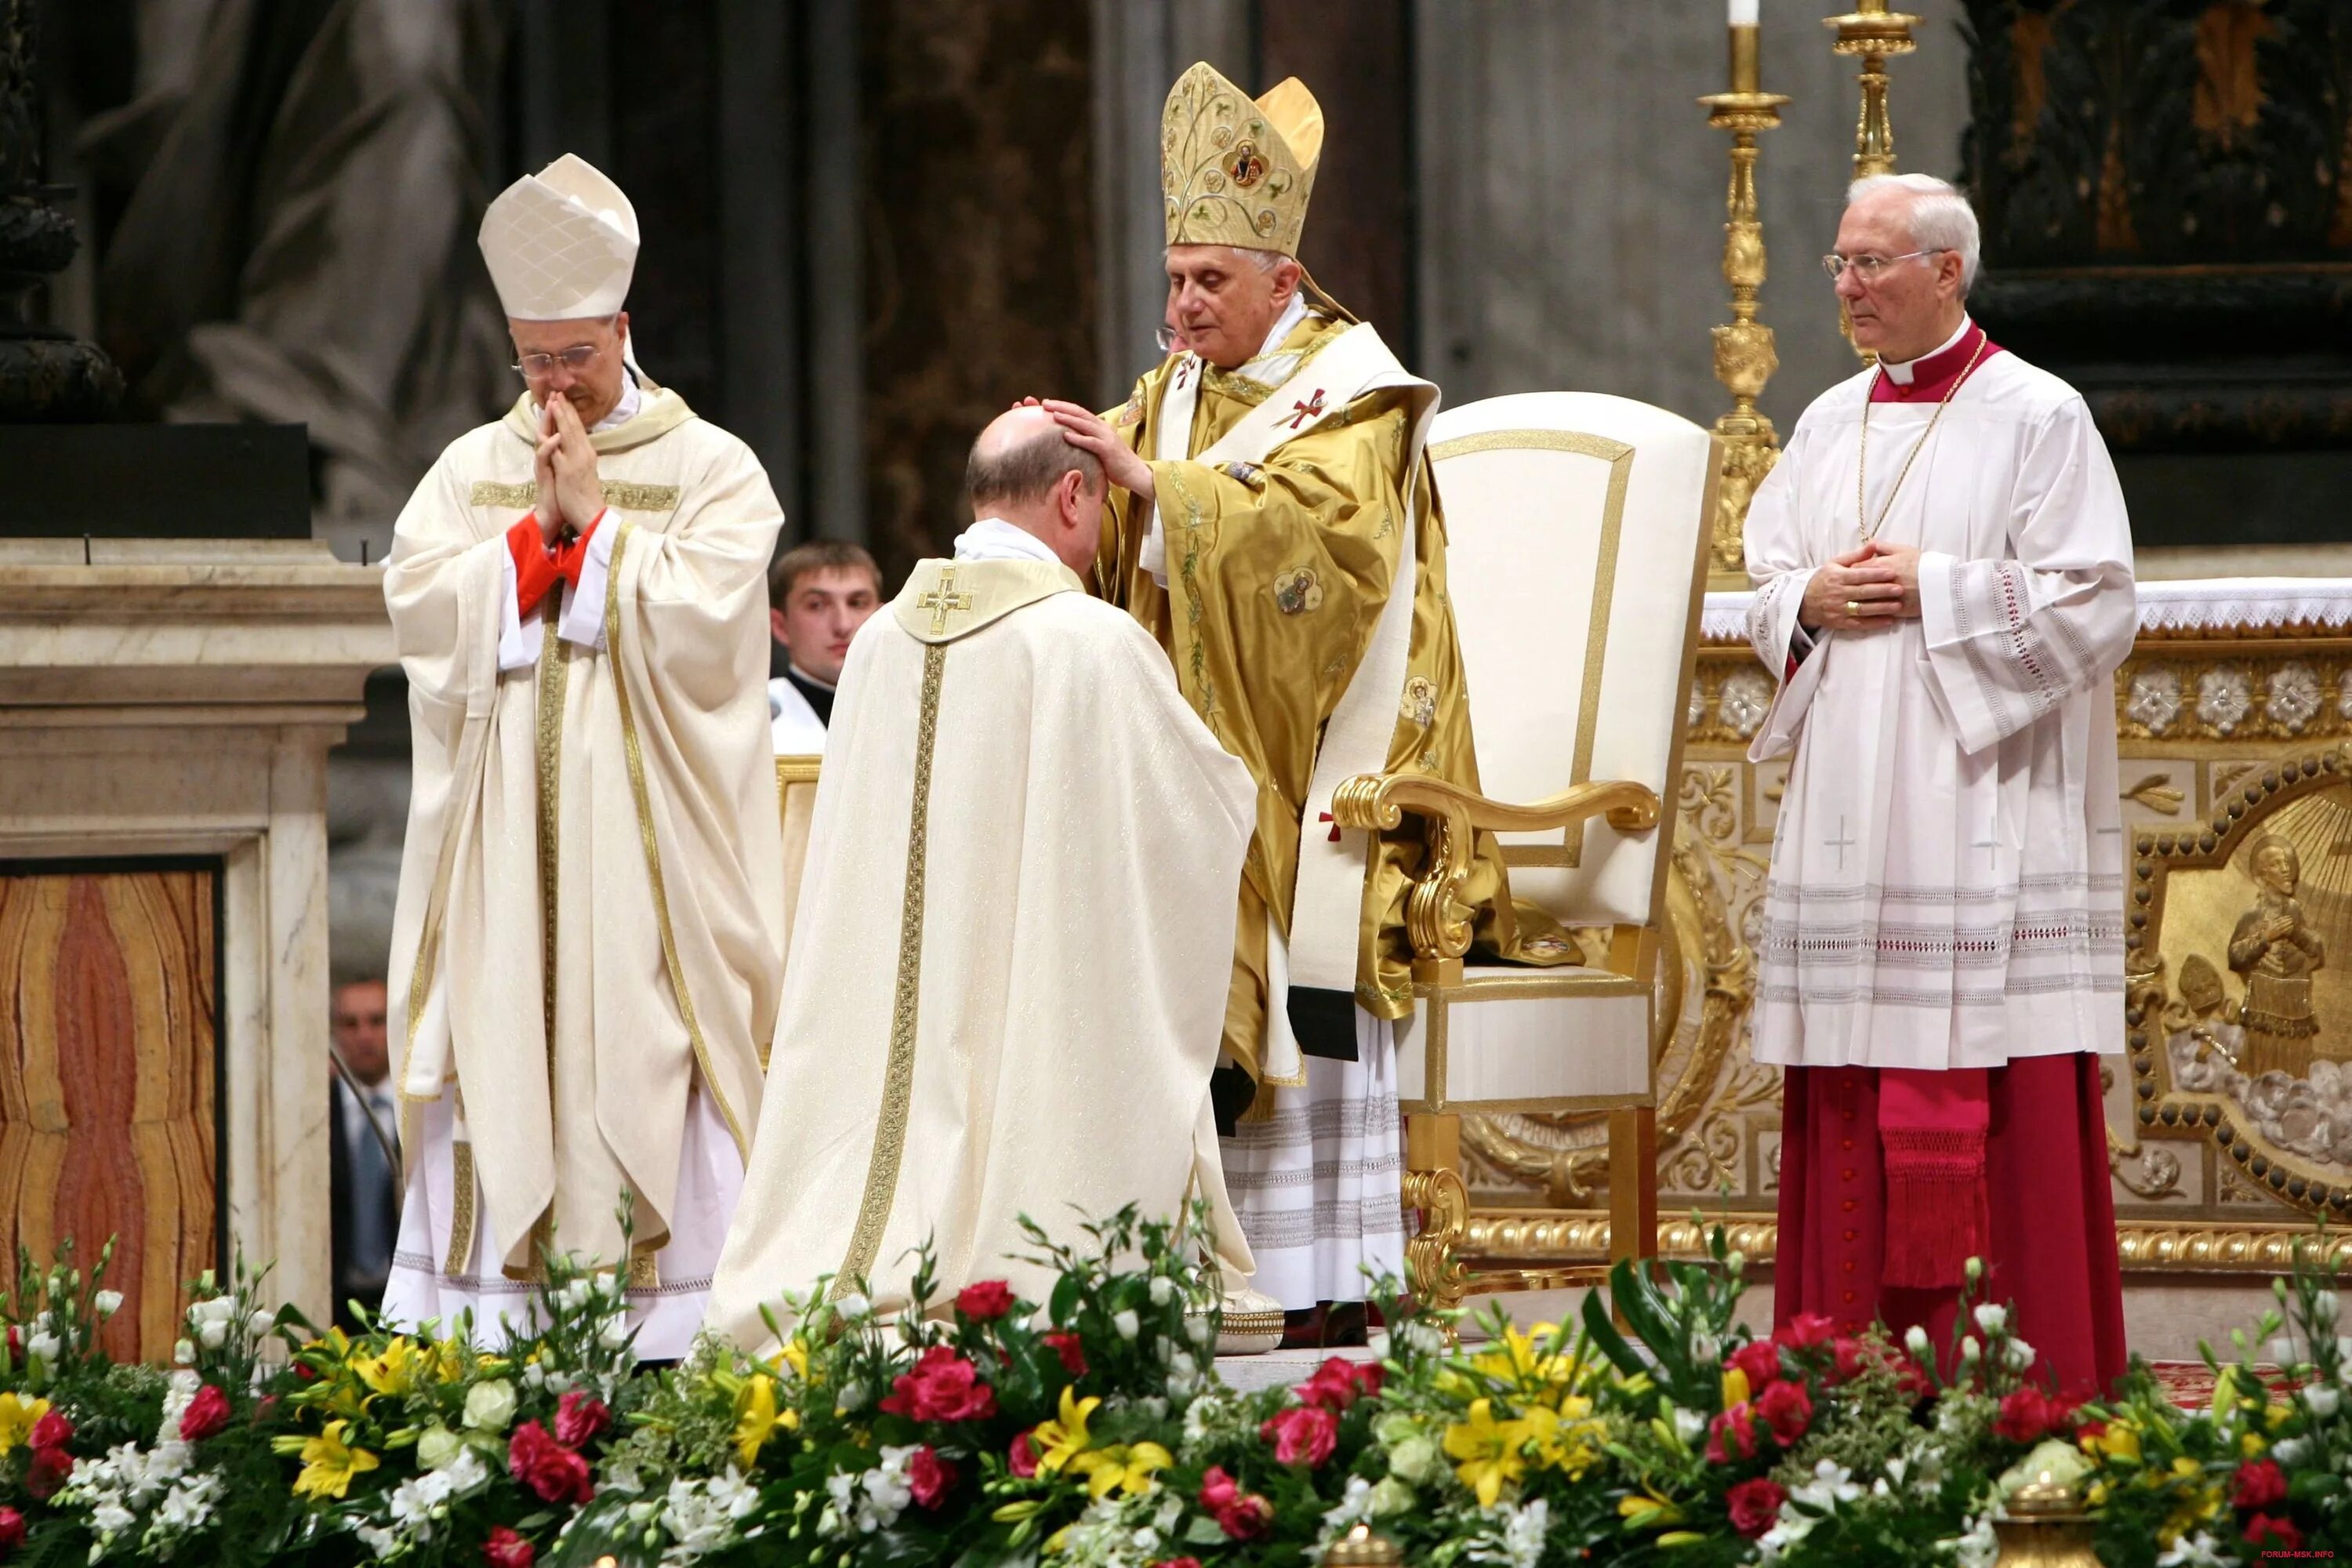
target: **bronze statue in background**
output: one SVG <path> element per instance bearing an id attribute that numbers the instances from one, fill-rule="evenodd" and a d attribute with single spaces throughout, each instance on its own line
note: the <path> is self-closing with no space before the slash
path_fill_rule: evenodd
<path id="1" fill-rule="evenodd" d="M 2258 889 L 2256 903 L 2240 917 L 2228 947 L 2231 968 L 2245 977 L 2247 989 L 2240 1015 L 2245 1039 L 2238 1067 L 2250 1079 L 2273 1069 L 2298 1078 L 2306 1070 L 2320 1026 L 2313 999 L 2311 974 L 2325 963 L 2325 944 L 2310 924 L 2295 894 L 2300 878 L 2299 856 L 2292 842 L 2275 834 L 2264 834 L 2253 842 L 2247 859 Z"/>

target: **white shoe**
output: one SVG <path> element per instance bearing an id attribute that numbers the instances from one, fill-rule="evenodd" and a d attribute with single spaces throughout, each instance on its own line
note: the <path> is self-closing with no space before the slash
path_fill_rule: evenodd
<path id="1" fill-rule="evenodd" d="M 1223 1300 L 1222 1327 L 1216 1347 L 1218 1355 L 1254 1355 L 1267 1352 L 1281 1346 L 1286 1315 L 1278 1300 L 1244 1284 L 1226 1290 Z"/>

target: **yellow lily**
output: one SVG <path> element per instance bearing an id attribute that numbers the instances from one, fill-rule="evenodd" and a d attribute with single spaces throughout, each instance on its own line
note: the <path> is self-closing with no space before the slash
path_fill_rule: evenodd
<path id="1" fill-rule="evenodd" d="M 1116 1489 L 1132 1497 L 1156 1489 L 1155 1473 L 1170 1467 L 1174 1462 L 1169 1451 L 1156 1443 L 1144 1442 L 1130 1446 L 1114 1446 L 1079 1455 L 1069 1463 L 1071 1473 L 1087 1477 L 1090 1497 L 1100 1499 Z"/>
<path id="2" fill-rule="evenodd" d="M 1677 1506 L 1653 1492 L 1641 1495 L 1631 1495 L 1620 1500 L 1617 1510 L 1632 1528 L 1638 1530 L 1655 1529 L 1666 1524 L 1679 1522 L 1683 1515 Z"/>
<path id="3" fill-rule="evenodd" d="M 354 1476 L 378 1468 L 378 1458 L 365 1449 L 352 1447 L 345 1441 L 349 1424 L 340 1420 L 329 1423 L 321 1435 L 305 1441 L 299 1453 L 305 1466 L 292 1485 L 295 1493 L 314 1498 L 344 1499 Z"/>
<path id="4" fill-rule="evenodd" d="M 1563 1395 L 1559 1409 L 1539 1405 L 1528 1409 L 1523 1421 L 1538 1468 L 1558 1469 L 1577 1480 L 1600 1458 L 1596 1442 L 1601 1434 L 1599 1424 L 1590 1420 L 1591 1400 L 1582 1395 Z"/>
<path id="5" fill-rule="evenodd" d="M 1481 1398 L 1471 1404 L 1466 1421 L 1447 1427 L 1442 1443 L 1445 1453 L 1456 1460 L 1456 1476 L 1476 1494 L 1482 1507 L 1493 1507 L 1506 1484 L 1515 1482 L 1524 1474 L 1525 1465 L 1521 1451 L 1528 1432 L 1527 1423 L 1517 1421 L 1496 1422 L 1489 1399 Z"/>
<path id="6" fill-rule="evenodd" d="M 743 1470 L 751 1470 L 763 1446 L 780 1430 L 795 1430 L 800 1423 L 797 1411 L 787 1407 L 780 1415 L 775 1399 L 775 1381 L 765 1374 L 755 1374 L 739 1390 L 735 1403 L 736 1424 L 731 1436 Z"/>
<path id="7" fill-rule="evenodd" d="M 4 1456 L 28 1440 L 31 1429 L 50 1409 L 50 1403 L 45 1398 L 27 1399 L 15 1393 L 0 1394 L 0 1456 Z"/>
<path id="8" fill-rule="evenodd" d="M 1721 1377 L 1722 1407 L 1727 1411 L 1736 1405 L 1748 1402 L 1751 1396 L 1750 1384 L 1744 1371 L 1733 1367 L 1724 1372 Z"/>
<path id="9" fill-rule="evenodd" d="M 2095 1435 L 2084 1435 L 2078 1441 L 2085 1451 L 2111 1460 L 2141 1461 L 2143 1455 L 2137 1427 L 2127 1421 L 2116 1420 L 2108 1423 L 2103 1432 Z"/>
<path id="10" fill-rule="evenodd" d="M 398 1396 L 409 1393 L 415 1384 L 421 1358 L 418 1349 L 404 1336 L 393 1339 L 379 1355 L 354 1357 L 350 1363 L 355 1375 L 375 1394 Z"/>
<path id="11" fill-rule="evenodd" d="M 1092 1447 L 1087 1421 L 1102 1402 L 1097 1396 L 1076 1400 L 1067 1384 L 1061 1391 L 1058 1418 L 1040 1423 L 1031 1435 L 1031 1447 L 1038 1454 L 1037 1468 L 1040 1473 L 1056 1473 Z"/>
<path id="12" fill-rule="evenodd" d="M 783 1342 L 778 1352 L 782 1362 L 789 1365 L 796 1375 L 805 1380 L 808 1374 L 809 1353 L 806 1345 L 796 1336 Z"/>

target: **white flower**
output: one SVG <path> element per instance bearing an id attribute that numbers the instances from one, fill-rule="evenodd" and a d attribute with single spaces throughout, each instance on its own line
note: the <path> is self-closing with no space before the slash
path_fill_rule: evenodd
<path id="1" fill-rule="evenodd" d="M 1792 1489 L 1789 1494 L 1790 1500 L 1827 1513 L 1838 1503 L 1852 1501 L 1864 1496 L 1864 1489 L 1852 1481 L 1850 1470 L 1831 1460 L 1824 1459 L 1816 1464 L 1813 1479 Z"/>
<path id="2" fill-rule="evenodd" d="M 1960 1347 L 1960 1356 L 1963 1363 L 1975 1363 L 1981 1360 L 1981 1345 L 1975 1336 L 1971 1334 L 1963 1336 Z"/>
<path id="3" fill-rule="evenodd" d="M 1973 1316 L 1978 1328 L 1989 1336 L 2001 1332 L 2007 1327 L 2007 1310 L 2005 1306 L 1984 1302 L 1974 1309 Z"/>
<path id="4" fill-rule="evenodd" d="M 2280 1441 L 2273 1446 L 2271 1456 L 2284 1470 L 2292 1471 L 2302 1466 L 2311 1447 L 2307 1439 L 2301 1437 L 2290 1437 Z"/>
<path id="5" fill-rule="evenodd" d="M 870 1315 L 871 1304 L 867 1297 L 861 1293 L 853 1291 L 843 1295 L 835 1304 L 835 1310 L 844 1321 L 854 1321 Z"/>
<path id="6" fill-rule="evenodd" d="M 1415 1489 L 1395 1476 L 1386 1477 L 1373 1487 L 1369 1501 L 1370 1514 L 1374 1518 L 1391 1518 L 1412 1511 L 1419 1505 Z"/>
<path id="7" fill-rule="evenodd" d="M 563 1310 L 576 1311 L 585 1307 L 590 1300 L 593 1289 L 589 1280 L 583 1278 L 574 1278 L 554 1293 L 554 1304 Z"/>
<path id="8" fill-rule="evenodd" d="M 1956 1549 L 1955 1560 L 1959 1568 L 1994 1568 L 2000 1557 L 1999 1542 L 1993 1530 L 1991 1515 L 1989 1511 L 1969 1520 L 1967 1531 L 1954 1542 Z"/>
<path id="9" fill-rule="evenodd" d="M 2183 1535 L 2172 1546 L 2156 1559 L 2158 1568 L 2220 1568 L 2234 1560 L 2232 1556 L 2225 1555 L 2214 1538 L 2206 1532 L 2200 1531 L 2192 1535 Z"/>
<path id="10" fill-rule="evenodd" d="M 1176 1290 L 1175 1281 L 1163 1275 L 1155 1275 L 1150 1279 L 1149 1289 L 1150 1298 L 1154 1306 L 1165 1306 L 1174 1297 Z"/>
<path id="11" fill-rule="evenodd" d="M 31 1334 L 26 1341 L 26 1354 L 29 1362 L 45 1363 L 53 1363 L 58 1356 L 61 1347 L 61 1340 L 53 1332 L 44 1330 Z"/>
<path id="12" fill-rule="evenodd" d="M 838 1408 L 845 1412 L 854 1412 L 862 1408 L 867 1401 L 867 1394 L 864 1384 L 853 1382 L 844 1384 L 836 1395 L 835 1402 Z"/>
<path id="13" fill-rule="evenodd" d="M 604 1348 L 617 1350 L 628 1342 L 632 1329 L 625 1316 L 619 1316 L 608 1320 L 599 1332 L 599 1342 Z"/>
<path id="14" fill-rule="evenodd" d="M 1702 1363 L 1714 1363 L 1721 1359 L 1720 1338 L 1709 1332 L 1700 1331 L 1693 1334 L 1691 1341 L 1691 1352 L 1695 1360 Z"/>
<path id="15" fill-rule="evenodd" d="M 404 1538 L 398 1531 L 365 1524 L 354 1525 L 354 1533 L 380 1559 L 388 1557 L 403 1544 Z"/>
<path id="16" fill-rule="evenodd" d="M 110 1535 L 121 1532 L 136 1522 L 136 1515 L 118 1502 L 110 1500 L 100 1504 L 91 1510 L 91 1522 L 94 1528 L 102 1534 Z"/>
<path id="17" fill-rule="evenodd" d="M 1488 1512 L 1504 1524 L 1499 1538 L 1473 1546 L 1466 1555 L 1471 1561 L 1504 1564 L 1510 1568 L 1537 1568 L 1543 1555 L 1549 1522 L 1549 1501 L 1539 1499 L 1523 1505 L 1502 1504 Z"/>
<path id="18" fill-rule="evenodd" d="M 1435 1355 L 1445 1348 L 1444 1331 L 1440 1326 L 1422 1320 L 1415 1320 L 1404 1324 L 1398 1335 L 1407 1349 L 1423 1355 Z"/>
<path id="19" fill-rule="evenodd" d="M 1415 1436 L 1397 1444 L 1389 1450 L 1391 1474 L 1416 1486 L 1428 1485 L 1440 1479 L 1446 1469 L 1444 1458 L 1436 1442 L 1427 1436 Z"/>
<path id="20" fill-rule="evenodd" d="M 2300 1395 L 2306 1406 L 2315 1416 L 2325 1420 L 2336 1414 L 2340 1403 L 2340 1390 L 2331 1385 L 2312 1383 L 2300 1390 Z"/>
<path id="21" fill-rule="evenodd" d="M 121 1292 L 110 1289 L 101 1289 L 95 1294 L 92 1302 L 93 1310 L 100 1319 L 110 1319 L 122 1306 L 124 1299 Z"/>
<path id="22" fill-rule="evenodd" d="M 1326 1541 L 1343 1533 L 1350 1527 L 1370 1518 L 1372 1510 L 1373 1484 L 1361 1476 L 1349 1476 L 1340 1500 L 1322 1515 L 1323 1537 Z"/>
<path id="23" fill-rule="evenodd" d="M 175 1341 L 173 1351 L 173 1360 L 175 1364 L 184 1366 L 192 1364 L 195 1358 L 195 1349 L 192 1342 L 184 1338 Z"/>
<path id="24" fill-rule="evenodd" d="M 479 1384 L 468 1391 L 464 1406 L 463 1418 L 466 1426 L 473 1429 L 495 1434 L 504 1432 L 515 1415 L 518 1398 L 511 1382 L 501 1379 Z M 540 1370 L 534 1365 L 529 1372 Z"/>
<path id="25" fill-rule="evenodd" d="M 437 1471 L 454 1463 L 458 1456 L 468 1451 L 464 1438 L 446 1426 L 436 1424 L 425 1429 L 416 1443 L 417 1460 L 430 1470 Z"/>
<path id="26" fill-rule="evenodd" d="M 199 1342 L 207 1349 L 219 1349 L 225 1344 L 229 1324 L 221 1321 L 207 1321 L 201 1325 L 198 1331 Z"/>
<path id="27" fill-rule="evenodd" d="M 274 1312 L 257 1309 L 248 1318 L 247 1326 L 250 1332 L 257 1336 L 268 1333 L 276 1326 L 277 1317 Z"/>
<path id="28" fill-rule="evenodd" d="M 2024 1372 L 2032 1368 L 2038 1353 L 2029 1342 L 2020 1339 L 2011 1339 L 2006 1344 L 2003 1351 L 2005 1364 L 2011 1371 Z"/>
<path id="29" fill-rule="evenodd" d="M 1186 1322 L 1186 1333 L 1196 1348 L 1205 1349 L 1211 1342 L 1212 1332 L 1210 1321 L 1204 1316 L 1188 1316 Z"/>
<path id="30" fill-rule="evenodd" d="M 1924 1361 L 1928 1354 L 1930 1346 L 1929 1337 L 1922 1326 L 1914 1325 L 1906 1331 L 1905 1343 L 1906 1350 L 1914 1359 Z"/>
<path id="31" fill-rule="evenodd" d="M 1707 1418 L 1700 1412 L 1677 1406 L 1673 1413 L 1674 1428 L 1678 1438 L 1685 1445 L 1694 1443 L 1706 1432 Z"/>
<path id="32" fill-rule="evenodd" d="M 1122 1310 L 1113 1315 L 1113 1326 L 1122 1341 L 1132 1342 L 1138 1338 L 1139 1331 L 1139 1318 L 1133 1310 Z"/>
<path id="33" fill-rule="evenodd" d="M 2313 1324 L 2324 1328 L 2332 1326 L 2337 1321 L 2338 1300 L 2336 1292 L 2331 1289 L 2322 1289 L 2315 1293 L 2312 1303 L 2311 1313 Z"/>

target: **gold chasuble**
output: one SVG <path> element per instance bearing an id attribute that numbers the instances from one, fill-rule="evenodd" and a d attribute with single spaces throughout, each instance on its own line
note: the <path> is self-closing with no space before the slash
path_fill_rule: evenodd
<path id="1" fill-rule="evenodd" d="M 412 1321 L 471 1307 L 494 1340 L 500 1313 L 523 1313 L 542 1244 L 621 1262 L 617 1203 L 634 1194 L 633 1285 L 661 1287 L 637 1301 L 643 1354 L 677 1355 L 690 1340 L 756 1125 L 780 978 L 782 858 L 765 691 L 768 637 L 764 575 L 782 518 L 762 468 L 740 441 L 698 418 L 675 393 L 646 384 L 630 391 L 620 421 L 591 434 L 607 509 L 593 527 L 578 587 L 548 595 L 545 615 L 519 620 L 507 531 L 533 508 L 536 411 L 528 401 L 449 446 L 399 518 L 384 589 L 409 688 L 415 772 L 390 965 L 394 1049 L 405 1110 L 407 1195 L 386 1311 Z"/>
<path id="2" fill-rule="evenodd" d="M 1409 536 L 1412 542 L 1410 636 L 1384 764 L 1478 787 L 1467 695 L 1445 579 L 1444 526 L 1425 461 L 1407 457 L 1421 412 L 1412 388 L 1374 389 L 1333 410 L 1318 360 L 1350 330 L 1334 308 L 1309 311 L 1270 353 L 1231 374 L 1181 353 L 1144 376 L 1110 424 L 1152 468 L 1157 510 L 1116 489 L 1099 569 L 1106 588 L 1167 648 L 1183 694 L 1224 747 L 1247 763 L 1257 785 L 1256 828 L 1244 868 L 1225 1029 L 1226 1054 L 1265 1082 L 1270 929 L 1288 940 L 1306 807 L 1326 728 L 1366 658 Z M 1411 1012 L 1412 995 L 1403 906 L 1425 848 L 1410 817 L 1405 827 L 1376 837 L 1366 855 L 1353 1001 L 1376 1017 L 1393 1021 Z M 1495 839 L 1483 833 L 1462 896 L 1477 908 L 1476 943 L 1500 958 L 1543 963 L 1570 961 L 1576 951 L 1547 916 L 1512 904 Z M 1258 460 L 1160 460 L 1174 433 L 1162 430 L 1163 412 L 1198 380 L 1197 401 L 1181 451 L 1207 454 L 1265 404 L 1303 426 Z"/>

